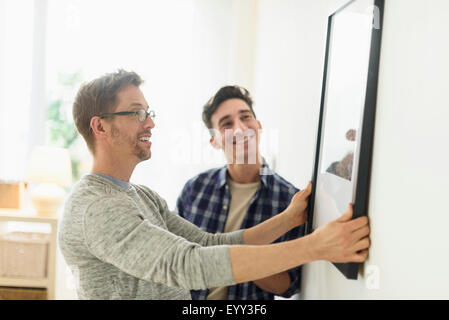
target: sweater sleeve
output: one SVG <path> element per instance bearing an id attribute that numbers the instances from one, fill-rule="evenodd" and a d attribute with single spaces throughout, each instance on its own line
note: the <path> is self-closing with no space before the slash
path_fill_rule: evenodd
<path id="1" fill-rule="evenodd" d="M 92 203 L 86 210 L 83 221 L 84 236 L 87 247 L 97 258 L 118 268 L 134 277 L 174 287 L 181 287 L 187 289 L 202 289 L 235 284 L 230 261 L 228 246 L 203 247 L 152 223 L 141 215 L 137 206 L 130 200 L 107 197 Z"/>
<path id="2" fill-rule="evenodd" d="M 175 234 L 185 238 L 191 241 L 199 244 L 203 246 L 212 246 L 230 244 L 228 245 L 239 244 L 243 244 L 243 230 L 239 230 L 227 233 L 218 233 L 214 234 L 206 232 L 202 230 L 198 227 L 189 221 L 179 216 L 172 212 L 167 211 L 166 216 L 166 221 L 168 229 Z"/>
<path id="3" fill-rule="evenodd" d="M 146 192 L 157 204 L 162 216 L 163 216 L 166 224 L 169 231 L 188 240 L 189 241 L 205 246 L 226 245 L 243 244 L 243 230 L 239 230 L 227 233 L 210 233 L 203 230 L 183 217 L 180 216 L 174 212 L 170 211 L 165 200 L 155 192 L 144 186 L 141 186 Z M 178 200 L 178 209 L 184 206 L 179 206 L 181 197 L 185 201 L 186 190 L 189 189 L 185 187 L 181 196 Z"/>

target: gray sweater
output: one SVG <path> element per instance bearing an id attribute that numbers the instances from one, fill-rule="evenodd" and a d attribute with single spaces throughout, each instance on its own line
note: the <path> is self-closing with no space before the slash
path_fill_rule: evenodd
<path id="1" fill-rule="evenodd" d="M 58 237 L 60 249 L 76 280 L 77 293 L 80 299 L 191 299 L 189 290 L 233 285 L 235 282 L 233 278 L 229 254 L 229 244 L 243 244 L 243 230 L 221 234 L 207 233 L 168 210 L 167 204 L 158 194 L 146 187 L 132 184 L 129 189 L 122 188 L 105 178 L 97 175 L 85 175 L 73 188 L 65 203 L 64 214 L 60 225 Z"/>

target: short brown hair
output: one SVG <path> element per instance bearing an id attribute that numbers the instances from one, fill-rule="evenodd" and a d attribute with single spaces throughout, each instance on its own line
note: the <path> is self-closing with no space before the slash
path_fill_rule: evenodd
<path id="1" fill-rule="evenodd" d="M 248 90 L 242 87 L 238 86 L 224 86 L 204 105 L 203 109 L 202 118 L 204 123 L 208 129 L 213 128 L 211 118 L 212 116 L 220 105 L 227 100 L 236 98 L 245 101 L 248 105 L 255 118 L 256 116 L 253 109 L 253 102 L 250 94 Z"/>
<path id="2" fill-rule="evenodd" d="M 90 151 L 94 154 L 95 148 L 95 143 L 93 133 L 90 124 L 92 117 L 106 113 L 113 112 L 117 104 L 117 93 L 122 89 L 130 85 L 139 87 L 143 82 L 139 75 L 134 72 L 130 72 L 120 69 L 116 72 L 107 74 L 82 85 L 77 94 L 73 106 L 73 117 L 76 126 L 79 132 L 84 138 Z"/>

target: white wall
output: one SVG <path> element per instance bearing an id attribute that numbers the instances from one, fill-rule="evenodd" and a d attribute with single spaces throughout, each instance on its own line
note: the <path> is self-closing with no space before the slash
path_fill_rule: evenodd
<path id="1" fill-rule="evenodd" d="M 364 272 L 357 281 L 346 280 L 331 264 L 321 261 L 307 265 L 304 271 L 302 299 L 333 299 L 448 298 L 449 271 L 449 238 L 447 230 L 449 223 L 447 196 L 449 189 L 449 128 L 449 105 L 447 97 L 449 90 L 449 45 L 447 39 L 449 4 L 446 0 L 386 0 L 379 82 L 369 210 L 372 246 Z M 259 114 L 270 115 L 269 124 L 280 128 L 281 141 L 279 147 L 278 171 L 300 187 L 310 179 L 314 160 L 316 129 L 319 111 L 327 16 L 330 9 L 338 6 L 343 1 L 305 1 L 299 0 L 283 1 L 261 0 L 259 4 L 259 31 L 257 44 L 255 94 Z"/>
<path id="2" fill-rule="evenodd" d="M 326 17 L 322 13 L 328 1 L 286 0 L 281 1 L 267 0 L 259 0 L 259 19 L 256 50 L 255 89 L 253 93 L 255 100 L 255 110 L 257 117 L 261 120 L 264 130 L 279 131 L 279 143 L 276 157 L 277 171 L 299 187 L 305 186 L 311 178 L 315 145 L 316 128 L 318 117 L 317 108 L 320 104 L 320 95 L 325 43 Z"/>
<path id="3" fill-rule="evenodd" d="M 253 78 L 254 35 L 255 31 L 257 1 L 221 0 L 193 0 L 192 26 L 190 33 L 191 38 L 186 51 L 182 49 L 161 60 L 170 65 L 174 59 L 180 66 L 174 71 L 175 79 L 168 78 L 165 82 L 148 76 L 150 80 L 147 97 L 152 100 L 157 111 L 156 124 L 154 131 L 153 152 L 151 160 L 137 166 L 131 178 L 131 182 L 144 184 L 157 191 L 167 202 L 170 209 L 174 209 L 177 198 L 186 181 L 202 171 L 215 167 L 222 167 L 225 162 L 222 152 L 213 149 L 209 143 L 210 135 L 201 120 L 202 107 L 212 95 L 222 86 L 232 84 L 240 84 L 252 88 Z M 178 42 L 182 40 L 178 34 L 173 41 Z"/>

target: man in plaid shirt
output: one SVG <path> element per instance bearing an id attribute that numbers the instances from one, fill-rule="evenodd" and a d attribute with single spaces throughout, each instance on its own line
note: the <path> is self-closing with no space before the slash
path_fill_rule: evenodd
<path id="1" fill-rule="evenodd" d="M 209 170 L 194 177 L 186 183 L 177 201 L 177 211 L 179 215 L 195 224 L 205 231 L 213 233 L 222 233 L 252 227 L 281 212 L 286 209 L 295 193 L 299 190 L 280 176 L 272 171 L 259 152 L 259 131 L 262 127 L 255 115 L 250 94 L 246 89 L 236 86 L 227 86 L 222 88 L 208 102 L 203 109 L 203 121 L 210 130 L 212 136 L 210 142 L 214 148 L 223 150 L 227 160 L 227 166 Z M 301 266 L 266 278 L 227 287 L 191 291 L 192 299 L 265 300 L 273 300 L 275 295 L 290 297 L 299 291 L 301 275 Z M 304 225 L 293 229 L 274 242 L 292 240 L 304 235 Z"/>

